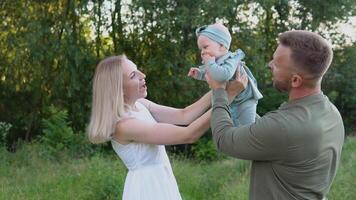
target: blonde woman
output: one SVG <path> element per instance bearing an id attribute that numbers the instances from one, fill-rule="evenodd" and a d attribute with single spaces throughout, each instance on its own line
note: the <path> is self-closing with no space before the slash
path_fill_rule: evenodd
<path id="1" fill-rule="evenodd" d="M 145 82 L 145 74 L 138 70 L 135 64 L 123 55 L 106 58 L 99 63 L 96 69 L 93 85 L 93 95 L 92 110 L 90 122 L 88 129 L 89 140 L 94 143 L 100 143 L 110 141 L 115 151 L 128 169 L 128 173 L 125 182 L 123 196 L 123 200 L 180 200 L 181 198 L 171 166 L 165 150 L 165 145 L 188 143 L 193 143 L 208 130 L 211 110 L 207 111 L 211 104 L 211 92 L 209 92 L 196 102 L 189 106 L 183 109 L 178 109 L 159 105 L 146 99 L 147 94 L 147 90 Z M 240 84 L 228 93 L 233 96 L 243 90 L 244 85 Z M 186 127 L 175 126 L 177 125 L 186 125 L 190 125 Z"/>

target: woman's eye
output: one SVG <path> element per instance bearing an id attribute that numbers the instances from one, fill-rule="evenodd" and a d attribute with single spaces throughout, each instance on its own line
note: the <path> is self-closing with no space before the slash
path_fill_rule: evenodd
<path id="1" fill-rule="evenodd" d="M 134 73 L 131 73 L 130 79 L 131 79 L 135 78 L 136 74 L 136 72 L 132 72 Z"/>

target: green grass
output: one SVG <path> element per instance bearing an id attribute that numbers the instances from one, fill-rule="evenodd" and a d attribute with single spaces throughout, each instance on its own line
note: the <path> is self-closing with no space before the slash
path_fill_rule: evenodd
<path id="1" fill-rule="evenodd" d="M 348 138 L 343 148 L 341 163 L 338 170 L 330 191 L 328 196 L 330 200 L 356 200 L 356 137 L 352 138 Z"/>
<path id="2" fill-rule="evenodd" d="M 70 160 L 59 162 L 41 158 L 39 155 L 36 155 L 28 148 L 22 150 L 14 155 L 7 155 L 7 161 L 5 165 L 1 164 L 0 173 L 0 199 L 7 199 L 18 200 L 31 199 L 35 200 L 46 199 L 117 199 L 122 189 L 117 183 L 123 183 L 125 168 L 118 162 L 110 161 L 106 158 L 96 156 L 90 159 Z M 25 158 L 23 156 L 30 156 Z"/>
<path id="3" fill-rule="evenodd" d="M 97 155 L 91 158 L 73 159 L 64 155 L 60 159 L 54 160 L 46 157 L 43 151 L 43 147 L 34 144 L 30 145 L 26 145 L 15 153 L 10 153 L 0 148 L 0 200 L 5 200 L 9 199 L 13 200 L 70 199 L 121 199 L 124 181 L 127 171 L 118 158 L 113 153 L 109 155 Z M 197 162 L 182 158 L 171 158 L 173 168 L 183 199 L 187 200 L 240 199 L 248 199 L 249 162 L 228 158 L 222 160 L 210 162 Z M 328 196 L 330 200 L 348 200 L 356 199 L 356 138 L 349 138 L 346 142 L 343 150 L 342 161 L 330 192 Z"/>
<path id="4" fill-rule="evenodd" d="M 238 199 L 246 199 L 247 195 L 246 191 L 247 187 L 247 176 L 249 168 L 249 162 L 236 160 L 237 159 L 224 159 L 224 160 L 206 163 L 196 163 L 191 161 L 179 159 L 181 160 L 173 160 L 174 171 L 179 187 L 183 199 L 191 200 L 192 199 L 235 199 L 239 196 L 242 197 Z"/>

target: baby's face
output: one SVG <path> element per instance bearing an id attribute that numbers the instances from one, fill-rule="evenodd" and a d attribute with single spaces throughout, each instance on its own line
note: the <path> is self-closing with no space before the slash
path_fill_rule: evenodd
<path id="1" fill-rule="evenodd" d="M 207 54 L 213 57 L 218 58 L 225 54 L 227 52 L 226 48 L 222 45 L 214 41 L 203 35 L 200 35 L 197 40 L 198 48 L 199 48 L 201 52 L 201 56 L 204 56 L 202 55 Z"/>

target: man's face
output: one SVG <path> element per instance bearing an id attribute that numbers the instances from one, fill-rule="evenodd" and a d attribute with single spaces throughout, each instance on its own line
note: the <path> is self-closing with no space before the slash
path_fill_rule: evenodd
<path id="1" fill-rule="evenodd" d="M 289 92 L 291 87 L 291 81 L 292 73 L 291 66 L 293 65 L 293 61 L 292 61 L 290 56 L 291 54 L 291 49 L 288 47 L 279 44 L 273 55 L 273 59 L 268 63 L 268 65 L 271 70 L 273 78 L 273 86 L 278 90 L 284 92 Z"/>

